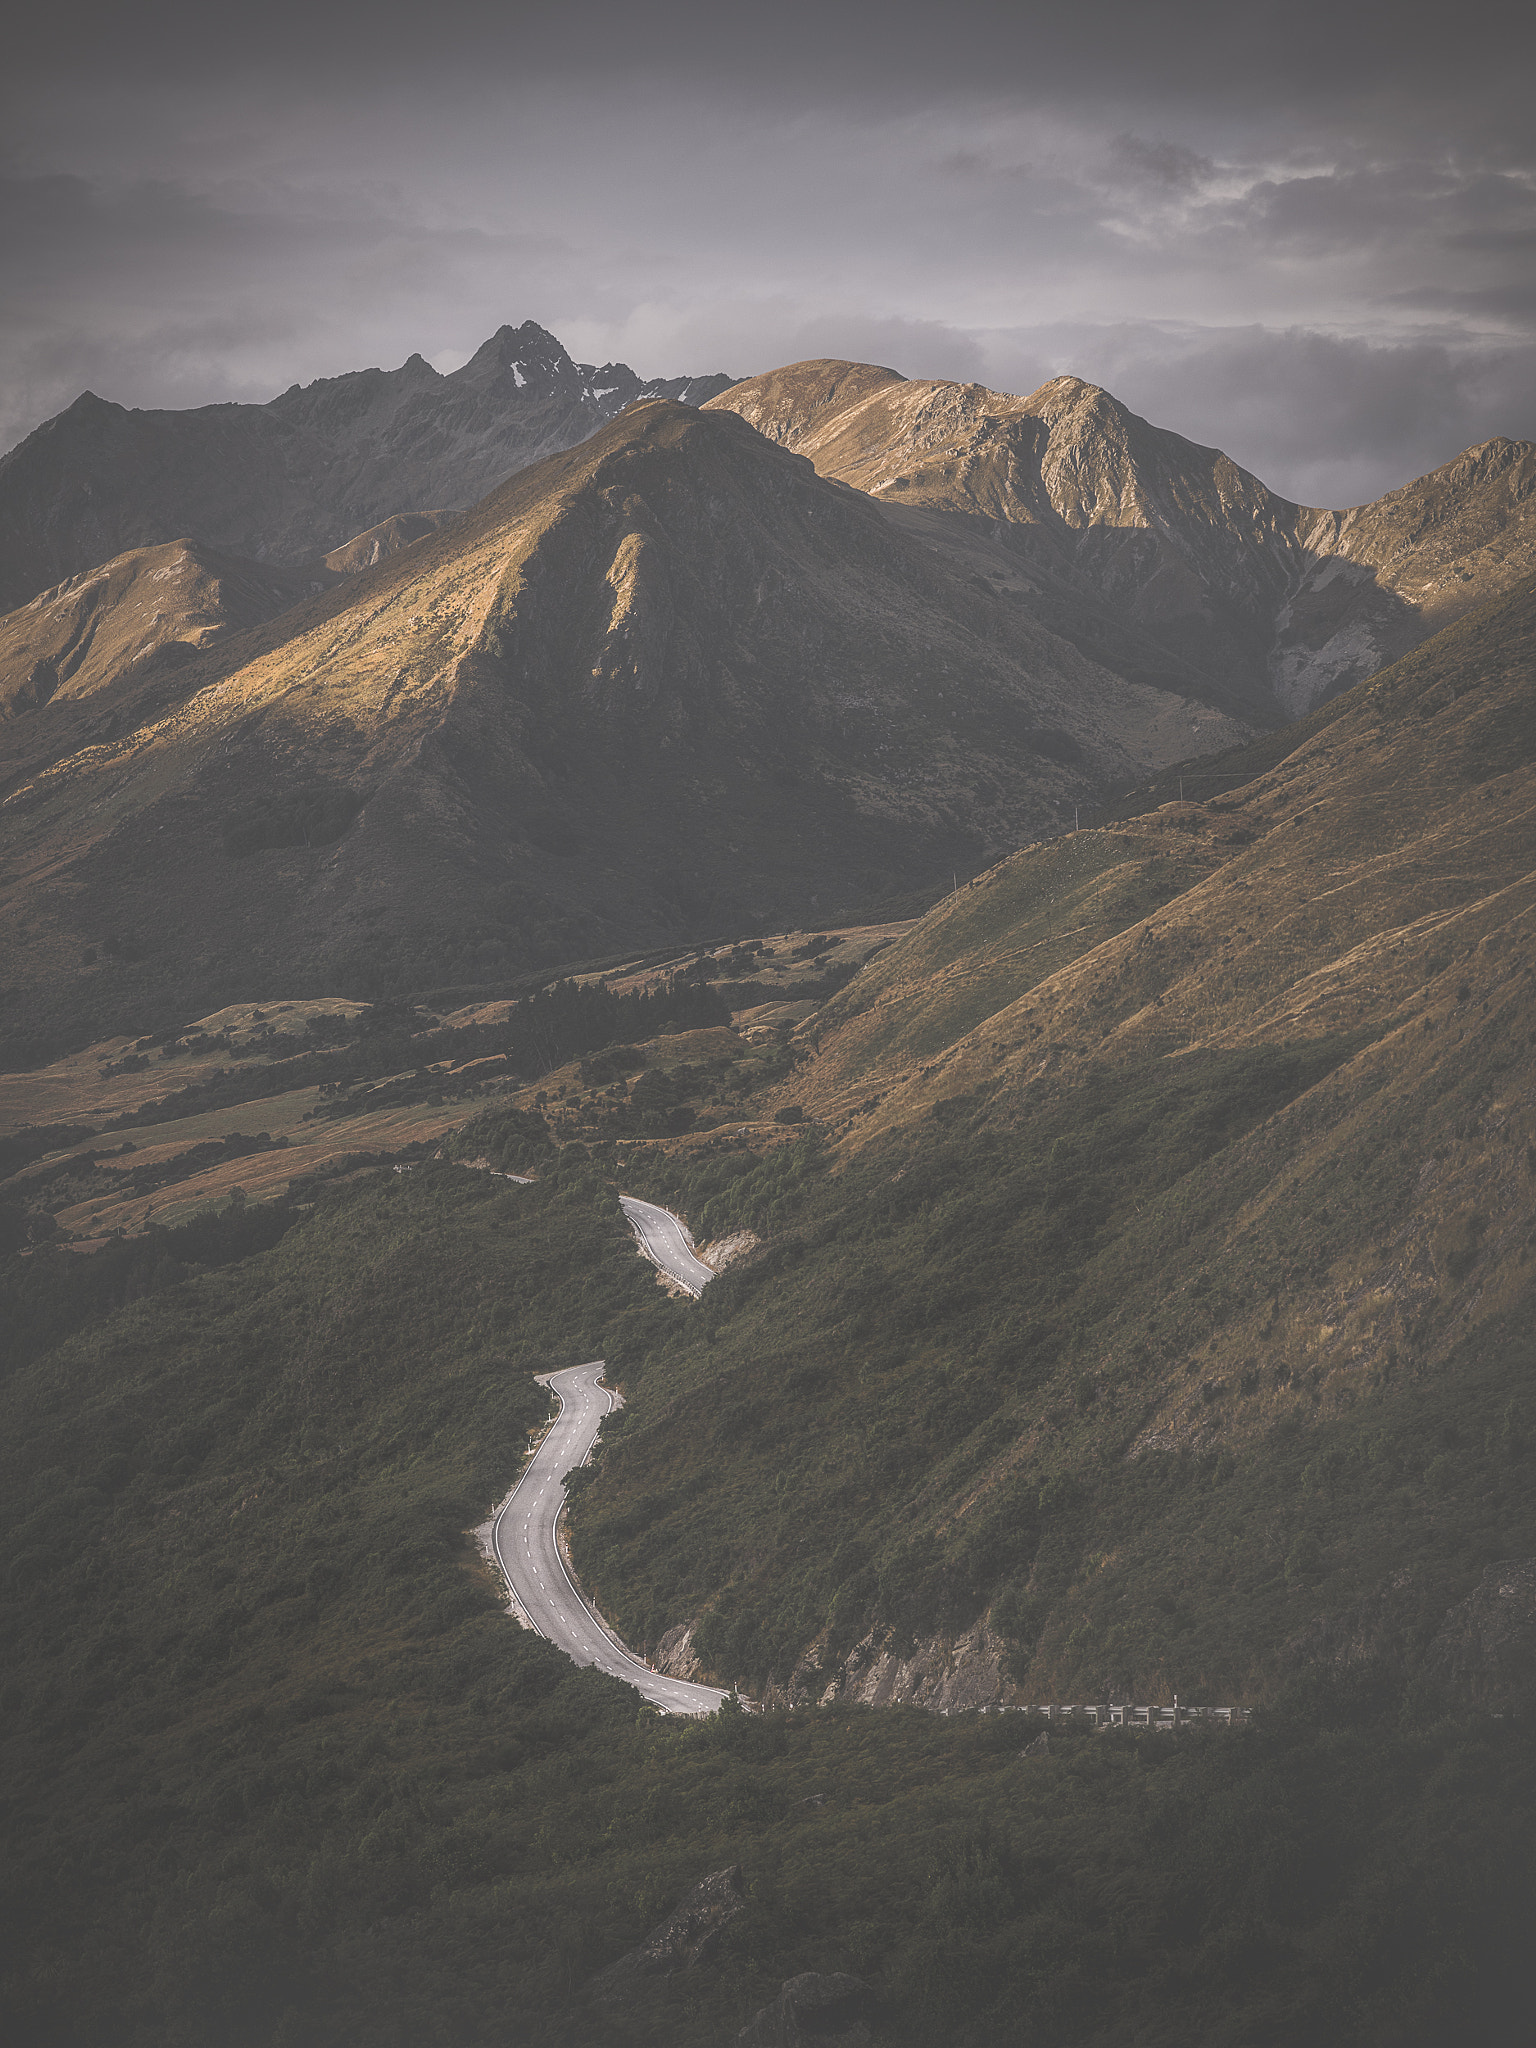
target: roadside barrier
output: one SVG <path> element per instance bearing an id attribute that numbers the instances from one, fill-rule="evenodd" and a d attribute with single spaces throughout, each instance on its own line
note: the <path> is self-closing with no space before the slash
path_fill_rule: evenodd
<path id="1" fill-rule="evenodd" d="M 1141 1728 L 1169 1733 L 1182 1726 L 1216 1725 L 1223 1726 L 1245 1726 L 1251 1717 L 1251 1709 L 1241 1706 L 1183 1706 L 1163 1707 L 1128 1703 L 1023 1705 L 997 1708 L 990 1711 L 1022 1714 L 1054 1723 L 1076 1723 L 1101 1729 L 1112 1727 Z"/>

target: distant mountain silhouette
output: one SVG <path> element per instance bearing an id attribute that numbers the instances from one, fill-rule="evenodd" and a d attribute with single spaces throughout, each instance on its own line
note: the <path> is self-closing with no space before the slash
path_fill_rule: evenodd
<path id="1" fill-rule="evenodd" d="M 290 389 L 265 405 L 225 404 L 180 411 L 126 409 L 87 392 L 0 459 L 0 610 L 10 610 L 42 590 L 133 548 L 158 545 L 189 534 L 222 551 L 288 566 L 307 562 L 394 515 L 468 507 L 517 469 L 582 441 L 636 398 L 660 395 L 694 405 L 730 386 L 724 374 L 644 382 L 626 364 L 578 365 L 550 333 L 527 322 L 501 328 L 458 370 L 442 376 L 418 354 L 395 371 L 368 369 Z"/>

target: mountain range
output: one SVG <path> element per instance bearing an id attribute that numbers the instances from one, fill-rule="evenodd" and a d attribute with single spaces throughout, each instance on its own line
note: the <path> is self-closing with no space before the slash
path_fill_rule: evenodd
<path id="1" fill-rule="evenodd" d="M 184 411 L 130 410 L 87 392 L 0 459 L 0 607 L 7 609 L 122 552 L 190 536 L 227 553 L 292 567 L 320 556 L 395 515 L 470 506 L 515 470 L 576 444 L 638 398 L 661 396 L 696 404 L 729 386 L 725 375 L 642 381 L 625 363 L 579 364 L 540 326 L 500 328 L 458 369 L 443 376 L 418 354 L 394 371 L 368 369 L 291 388 L 266 404 L 220 404 Z"/>
<path id="2" fill-rule="evenodd" d="M 1536 1772 L 1536 869 L 1536 572 L 1529 569 L 1531 447 L 1498 441 L 1355 513 L 1310 512 L 1072 378 L 1023 398 L 814 362 L 687 402 L 648 395 L 461 503 L 423 438 L 416 509 L 310 476 L 232 533 L 170 507 L 102 558 L 60 567 L 91 465 L 52 496 L 54 566 L 0 627 L 0 1498 L 6 2039 L 134 2047 L 503 2040 L 650 2048 L 1259 2042 L 1330 2048 L 1526 2048 Z M 750 1693 L 686 1727 L 512 1621 L 474 1542 L 547 1419 L 550 1369 L 600 1358 L 618 1397 L 561 1510 L 569 1568 L 618 1634 L 661 1669 Z M 620 1192 L 672 1207 L 717 1277 L 683 1301 L 637 1255 Z M 509 406 L 535 387 L 518 337 L 495 377 Z"/>
<path id="3" fill-rule="evenodd" d="M 738 412 L 767 436 L 812 458 L 819 472 L 869 492 L 899 527 L 985 574 L 1105 665 L 1177 688 L 1200 690 L 1255 717 L 1293 717 L 1376 670 L 1536 568 L 1536 445 L 1495 438 L 1375 503 L 1342 512 L 1300 506 L 1277 495 L 1222 453 L 1147 423 L 1104 390 L 1067 375 L 1024 397 L 842 361 L 811 361 L 742 382 L 709 402 Z"/>
<path id="4" fill-rule="evenodd" d="M 1150 425 L 1099 388 L 1065 376 L 1022 398 L 850 362 L 810 361 L 736 384 L 723 376 L 646 386 L 623 365 L 581 366 L 532 322 L 503 329 L 447 378 L 422 361 L 293 389 L 268 405 L 134 414 L 85 397 L 0 463 L 4 575 L 27 600 L 0 620 L 0 829 L 10 1057 L 119 1029 L 261 993 L 278 970 L 298 993 L 471 987 L 639 945 L 857 914 L 937 889 L 1169 764 L 1229 748 L 1367 675 L 1528 571 L 1536 548 L 1536 448 L 1496 440 L 1373 505 L 1340 514 L 1294 506 L 1216 451 Z"/>
<path id="5" fill-rule="evenodd" d="M 81 1030 L 270 983 L 373 991 L 468 982 L 714 929 L 829 914 L 929 885 L 1060 823 L 1097 792 L 1250 729 L 1211 707 L 1101 669 L 987 584 L 893 528 L 870 497 L 830 480 L 737 417 L 658 399 L 636 404 L 578 448 L 522 471 L 467 514 L 273 618 L 200 646 L 168 641 L 118 670 L 81 668 L 40 709 L 0 726 L 11 1029 Z M 106 575 L 98 643 L 118 612 L 137 624 L 197 553 L 189 543 L 162 565 Z M 78 633 L 70 590 L 18 618 Z M 254 567 L 220 587 L 276 589 L 271 572 Z"/>

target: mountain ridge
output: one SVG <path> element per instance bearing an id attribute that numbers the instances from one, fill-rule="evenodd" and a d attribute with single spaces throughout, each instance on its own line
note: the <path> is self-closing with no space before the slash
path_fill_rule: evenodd
<path id="1" fill-rule="evenodd" d="M 474 981 L 492 975 L 773 916 L 792 922 L 903 893 L 1045 829 L 1110 782 L 1243 737 L 1245 727 L 1175 695 L 1122 681 L 890 527 L 875 505 L 737 419 L 661 399 L 632 406 L 585 444 L 518 473 L 471 512 L 281 616 L 200 651 L 163 649 L 88 696 L 58 700 L 0 728 L 15 1022 L 34 1001 L 83 1025 L 116 980 L 113 1003 L 193 988 L 283 971 L 375 989 Z M 30 892 L 38 861 L 71 880 L 67 900 Z M 336 828 L 323 845 L 281 821 L 323 814 Z M 221 846 L 229 833 L 264 850 L 235 860 Z"/>
<path id="2" fill-rule="evenodd" d="M 819 358 L 742 382 L 709 403 L 737 411 L 832 475 L 876 497 L 895 523 L 1005 582 L 1044 621 L 1123 673 L 1146 672 L 1149 640 L 1187 687 L 1221 688 L 1250 715 L 1289 718 L 1391 661 L 1536 566 L 1536 445 L 1495 438 L 1372 503 L 1337 512 L 1298 505 L 1274 492 L 1223 453 L 1152 425 L 1102 388 L 1066 374 L 1022 397 L 944 380 L 909 380 L 882 368 Z"/>
<path id="3" fill-rule="evenodd" d="M 162 668 L 252 627 L 261 625 L 434 532 L 455 515 L 432 512 L 395 516 L 358 535 L 317 560 L 289 567 L 226 554 L 190 537 L 127 552 L 89 570 L 80 571 L 0 619 L 0 719 L 23 716 L 49 703 L 105 690 L 134 667 L 159 657 Z"/>
<path id="4" fill-rule="evenodd" d="M 497 330 L 460 369 L 441 375 L 417 353 L 395 371 L 368 369 L 291 387 L 263 405 L 227 403 L 184 411 L 131 410 L 87 392 L 0 458 L 0 606 L 11 610 L 40 591 L 135 547 L 162 544 L 187 533 L 223 551 L 289 567 L 319 556 L 394 515 L 467 507 L 516 470 L 581 441 L 638 397 L 663 395 L 694 403 L 730 385 L 724 374 L 646 381 L 624 364 L 576 364 L 554 336 L 530 321 Z"/>

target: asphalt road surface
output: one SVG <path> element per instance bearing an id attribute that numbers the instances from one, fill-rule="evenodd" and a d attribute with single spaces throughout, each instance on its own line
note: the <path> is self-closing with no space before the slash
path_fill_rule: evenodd
<path id="1" fill-rule="evenodd" d="M 693 1250 L 693 1242 L 682 1220 L 660 1206 L 631 1197 L 621 1196 L 621 1205 L 644 1253 L 696 1297 L 715 1276 L 713 1270 L 698 1259 Z"/>
<path id="2" fill-rule="evenodd" d="M 604 1367 L 600 1360 L 548 1375 L 547 1382 L 561 1403 L 559 1413 L 518 1484 L 495 1519 L 492 1533 L 495 1552 L 517 1599 L 534 1628 L 580 1665 L 592 1665 L 633 1685 L 649 1703 L 671 1714 L 702 1715 L 715 1712 L 726 1695 L 720 1689 L 665 1677 L 634 1658 L 610 1632 L 577 1590 L 557 1547 L 557 1521 L 564 1499 L 566 1474 L 586 1460 L 603 1418 L 615 1405 L 613 1395 L 599 1384 Z"/>

